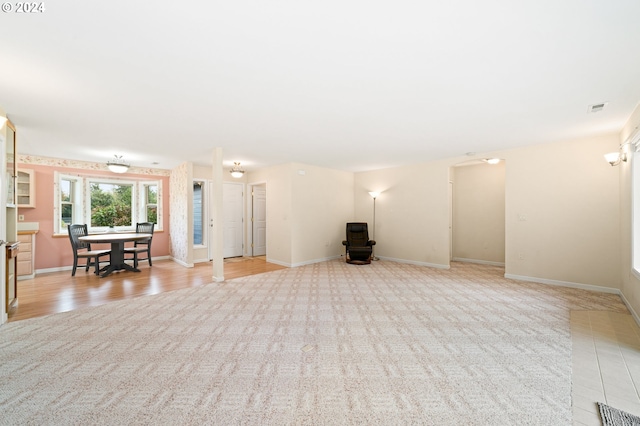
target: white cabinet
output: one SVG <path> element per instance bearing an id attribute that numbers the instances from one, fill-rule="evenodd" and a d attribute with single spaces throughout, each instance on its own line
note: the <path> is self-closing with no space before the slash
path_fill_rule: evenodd
<path id="1" fill-rule="evenodd" d="M 18 231 L 19 251 L 17 258 L 17 274 L 18 279 L 27 279 L 35 277 L 35 238 L 37 231 Z"/>
<path id="2" fill-rule="evenodd" d="M 16 190 L 17 194 L 17 204 L 19 208 L 35 208 L 35 171 L 28 169 L 18 169 L 17 174 Z"/>

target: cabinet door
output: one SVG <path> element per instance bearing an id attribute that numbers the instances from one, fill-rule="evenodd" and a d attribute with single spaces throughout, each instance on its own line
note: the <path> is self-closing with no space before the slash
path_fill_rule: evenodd
<path id="1" fill-rule="evenodd" d="M 17 180 L 16 184 L 17 200 L 18 207 L 23 208 L 35 208 L 35 174 L 34 170 L 22 169 L 17 170 Z"/>

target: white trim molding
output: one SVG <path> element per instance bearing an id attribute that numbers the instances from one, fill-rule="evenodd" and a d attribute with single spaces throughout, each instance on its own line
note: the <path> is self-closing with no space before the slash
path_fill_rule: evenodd
<path id="1" fill-rule="evenodd" d="M 618 295 L 626 306 L 629 311 L 636 322 L 640 327 L 640 318 L 624 295 L 620 289 L 602 286 L 571 282 L 547 279 L 532 277 L 509 274 L 504 274 L 505 278 L 516 280 L 556 286 L 574 288 L 603 293 L 614 294 Z"/>

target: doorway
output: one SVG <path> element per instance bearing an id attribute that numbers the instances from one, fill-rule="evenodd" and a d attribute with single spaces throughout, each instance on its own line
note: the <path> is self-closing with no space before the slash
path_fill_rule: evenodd
<path id="1" fill-rule="evenodd" d="M 223 258 L 238 257 L 243 256 L 243 248 L 244 234 L 243 227 L 244 219 L 243 215 L 244 197 L 244 184 L 240 183 L 225 182 L 223 185 Z"/>
<path id="2" fill-rule="evenodd" d="M 488 264 L 499 266 L 505 266 L 505 174 L 506 168 L 503 160 L 496 164 L 489 164 L 483 160 L 476 160 L 455 165 L 450 169 L 450 238 L 451 260 Z"/>
<path id="3" fill-rule="evenodd" d="M 266 255 L 266 228 L 267 224 L 266 217 L 266 184 L 261 184 L 252 186 L 252 198 L 251 209 L 252 225 L 251 230 L 252 234 L 251 243 L 251 249 L 252 256 L 262 256 Z"/>

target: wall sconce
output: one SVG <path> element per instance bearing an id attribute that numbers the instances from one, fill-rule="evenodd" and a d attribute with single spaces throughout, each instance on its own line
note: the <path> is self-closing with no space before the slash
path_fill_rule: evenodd
<path id="1" fill-rule="evenodd" d="M 242 169 L 240 165 L 240 162 L 234 162 L 234 166 L 233 167 L 230 171 L 231 176 L 235 178 L 241 178 L 244 174 L 245 173 Z"/>
<path id="2" fill-rule="evenodd" d="M 499 158 L 488 158 L 484 160 L 487 163 L 491 165 L 495 165 L 499 163 L 500 163 L 501 159 Z"/>
<path id="3" fill-rule="evenodd" d="M 627 160 L 627 155 L 623 150 L 623 148 L 624 144 L 619 147 L 619 151 L 617 152 L 612 152 L 604 155 L 605 158 L 608 163 L 612 166 L 616 166 L 620 164 L 622 162 L 626 162 Z"/>
<path id="4" fill-rule="evenodd" d="M 115 173 L 126 173 L 130 166 L 130 164 L 126 163 L 122 158 L 122 156 L 114 155 L 114 160 L 107 162 L 108 169 L 112 172 Z"/>
<path id="5" fill-rule="evenodd" d="M 3 116 L 0 116 L 0 127 L 1 129 L 6 122 L 7 122 L 7 118 Z"/>

